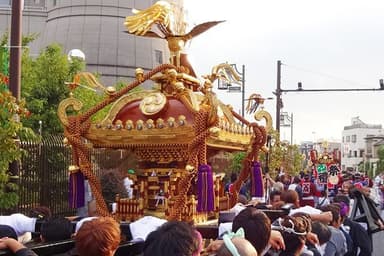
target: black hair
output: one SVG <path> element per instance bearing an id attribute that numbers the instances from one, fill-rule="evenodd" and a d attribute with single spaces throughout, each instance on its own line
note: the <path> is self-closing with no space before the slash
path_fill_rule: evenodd
<path id="1" fill-rule="evenodd" d="M 0 225 L 0 238 L 7 237 L 12 238 L 16 240 L 18 240 L 17 235 L 15 231 L 11 226 L 5 225 Z"/>
<path id="2" fill-rule="evenodd" d="M 243 210 L 237 215 L 233 221 L 232 229 L 235 233 L 239 228 L 243 228 L 245 232 L 245 237 L 255 248 L 259 255 L 261 254 L 267 245 L 270 237 L 271 229 L 271 224 L 270 220 L 265 213 L 252 207 L 248 207 Z"/>
<path id="3" fill-rule="evenodd" d="M 30 209 L 29 213 L 29 217 L 36 218 L 40 220 L 47 220 L 52 217 L 51 211 L 48 207 L 44 206 L 40 206 Z"/>
<path id="4" fill-rule="evenodd" d="M 188 224 L 184 222 L 174 221 L 170 221 L 165 223 L 156 230 L 150 233 L 145 241 L 144 246 L 144 256 L 150 256 L 154 255 L 159 256 L 190 256 L 194 253 L 199 249 L 199 242 L 194 228 Z"/>
<path id="5" fill-rule="evenodd" d="M 331 236 L 331 232 L 328 226 L 325 224 L 319 221 L 316 221 L 312 222 L 312 232 L 316 234 L 319 240 L 320 245 L 322 245 L 327 242 L 328 242 Z"/>
<path id="6" fill-rule="evenodd" d="M 42 237 L 45 242 L 52 242 L 56 241 L 65 240 L 71 238 L 73 228 L 71 222 L 67 219 L 63 217 L 55 217 L 49 219 L 41 225 L 40 233 Z"/>
<path id="7" fill-rule="evenodd" d="M 350 200 L 348 196 L 344 195 L 337 195 L 333 198 L 333 202 L 335 203 L 339 203 L 343 202 L 344 203 L 348 206 L 350 205 Z"/>
<path id="8" fill-rule="evenodd" d="M 281 251 L 279 255 L 282 256 L 294 255 L 298 250 L 301 247 L 305 244 L 307 231 L 311 228 L 308 227 L 308 220 L 304 217 L 297 217 L 287 216 L 282 218 L 280 223 L 283 228 L 282 230 L 279 230 L 283 238 L 286 247 L 284 251 Z M 293 229 L 294 233 L 290 231 L 285 231 L 284 227 Z M 296 234 L 301 233 L 303 234 Z"/>
<path id="9" fill-rule="evenodd" d="M 273 190 L 270 192 L 270 196 L 271 200 L 274 196 L 278 195 L 281 196 L 282 192 L 277 190 Z"/>
<path id="10" fill-rule="evenodd" d="M 301 182 L 301 180 L 299 176 L 294 176 L 293 181 L 293 183 L 297 184 Z"/>
<path id="11" fill-rule="evenodd" d="M 320 210 L 324 211 L 322 212 L 330 211 L 332 215 L 332 219 L 331 224 L 333 224 L 337 222 L 341 217 L 340 210 L 340 205 L 336 204 L 337 203 L 333 203 L 321 207 Z"/>

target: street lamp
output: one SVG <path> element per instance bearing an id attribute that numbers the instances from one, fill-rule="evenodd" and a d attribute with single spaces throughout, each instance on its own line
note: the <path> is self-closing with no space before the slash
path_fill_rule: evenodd
<path id="1" fill-rule="evenodd" d="M 283 127 L 290 127 L 290 133 L 291 131 L 290 138 L 290 144 L 293 145 L 293 114 L 292 112 L 290 116 L 287 112 L 282 112 L 280 116 L 280 122 L 281 122 L 280 126 Z"/>
<path id="2" fill-rule="evenodd" d="M 227 92 L 240 92 L 242 93 L 241 106 L 241 116 L 244 117 L 245 101 L 245 65 L 242 65 L 242 69 L 241 73 L 237 68 L 237 65 L 235 64 L 230 64 L 231 67 L 233 67 L 238 76 L 241 78 L 241 86 L 237 86 L 230 83 L 224 82 L 220 79 L 218 79 L 218 89 L 221 90 L 227 90 Z"/>
<path id="3" fill-rule="evenodd" d="M 82 61 L 85 61 L 85 56 L 84 52 L 78 49 L 73 49 L 69 51 L 67 55 L 68 59 L 68 61 L 72 62 L 74 57 L 75 58 L 76 58 Z"/>

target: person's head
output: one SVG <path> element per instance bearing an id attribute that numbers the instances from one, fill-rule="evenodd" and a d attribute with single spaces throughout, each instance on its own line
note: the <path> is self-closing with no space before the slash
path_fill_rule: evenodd
<path id="1" fill-rule="evenodd" d="M 340 215 L 343 217 L 347 217 L 349 215 L 350 207 L 350 200 L 348 196 L 344 195 L 337 195 L 333 198 L 333 202 L 335 203 L 339 203 L 341 209 L 340 210 Z"/>
<path id="2" fill-rule="evenodd" d="M 289 184 L 290 182 L 290 176 L 285 174 L 281 176 L 281 182 L 284 184 Z"/>
<path id="3" fill-rule="evenodd" d="M 270 209 L 273 210 L 281 210 L 282 208 L 285 204 L 285 202 L 281 200 L 276 202 L 275 202 L 272 204 Z"/>
<path id="4" fill-rule="evenodd" d="M 305 244 L 308 227 L 308 222 L 302 217 L 297 217 L 287 216 L 278 220 L 278 226 L 274 226 L 273 229 L 278 230 L 281 234 L 284 240 L 285 246 L 285 250 L 280 253 L 280 255 L 299 255 L 303 248 Z"/>
<path id="5" fill-rule="evenodd" d="M 119 224 L 111 217 L 101 217 L 85 222 L 80 228 L 75 237 L 75 242 L 78 253 L 81 256 L 89 255 L 98 256 L 112 256 L 119 246 L 121 233 Z"/>
<path id="6" fill-rule="evenodd" d="M 277 182 L 273 184 L 273 191 L 280 191 L 280 192 L 284 191 L 284 184 L 282 182 L 278 181 Z"/>
<path id="7" fill-rule="evenodd" d="M 242 211 L 233 219 L 232 229 L 235 233 L 239 228 L 243 228 L 245 232 L 245 237 L 255 248 L 258 253 L 261 254 L 267 245 L 270 237 L 271 229 L 271 224 L 270 220 L 265 213 L 252 207 L 248 207 Z"/>
<path id="8" fill-rule="evenodd" d="M 200 233 L 196 231 L 193 227 L 188 224 L 184 222 L 174 221 L 170 221 L 165 223 L 156 230 L 150 233 L 145 241 L 144 248 L 144 256 L 150 256 L 154 255 L 161 256 L 191 256 L 200 255 L 202 248 L 202 239 Z"/>
<path id="9" fill-rule="evenodd" d="M 318 238 L 320 246 L 328 242 L 331 236 L 331 232 L 327 225 L 319 221 L 315 221 L 313 222 L 312 223 L 312 232 L 316 234 Z"/>
<path id="10" fill-rule="evenodd" d="M 29 212 L 29 217 L 36 218 L 40 220 L 47 220 L 51 218 L 52 216 L 51 210 L 47 207 L 43 206 L 37 206 L 39 207 L 32 208 Z"/>
<path id="11" fill-rule="evenodd" d="M 350 180 L 346 180 L 348 181 L 344 181 L 342 184 L 341 192 L 345 195 L 349 195 L 349 191 L 353 188 L 353 182 Z"/>
<path id="12" fill-rule="evenodd" d="M 342 222 L 342 219 L 340 213 L 340 207 L 338 204 L 334 203 L 321 207 L 321 209 L 323 212 L 330 211 L 332 215 L 332 220 L 330 224 L 331 225 L 336 228 L 339 228 Z"/>
<path id="13" fill-rule="evenodd" d="M 291 217 L 297 218 L 299 220 L 305 222 L 304 225 L 307 227 L 306 232 L 309 233 L 312 231 L 312 222 L 310 214 L 302 212 L 297 212 L 291 215 Z"/>
<path id="14" fill-rule="evenodd" d="M 18 240 L 18 239 L 17 235 L 15 231 L 11 226 L 5 225 L 0 225 L 0 238 L 6 237 L 11 238 L 15 239 L 13 240 Z"/>
<path id="15" fill-rule="evenodd" d="M 300 207 L 300 203 L 298 193 L 296 191 L 292 190 L 285 190 L 287 191 L 283 191 L 281 196 L 281 200 L 288 204 L 289 203 L 294 205 L 294 207 Z"/>
<path id="16" fill-rule="evenodd" d="M 281 199 L 281 193 L 282 195 L 281 191 L 276 190 L 272 190 L 270 194 L 270 201 L 272 205 L 275 203 L 280 201 Z"/>
<path id="17" fill-rule="evenodd" d="M 256 250 L 249 241 L 244 238 L 239 237 L 235 237 L 231 239 L 225 239 L 223 244 L 222 245 L 218 250 L 215 255 L 218 256 L 232 256 L 236 254 L 241 255 L 253 256 L 257 256 L 258 254 Z"/>
<path id="18" fill-rule="evenodd" d="M 301 180 L 299 176 L 294 176 L 293 181 L 293 183 L 298 184 L 302 181 Z"/>
<path id="19" fill-rule="evenodd" d="M 72 226 L 71 222 L 67 219 L 63 217 L 57 217 L 55 218 L 51 218 L 46 221 L 41 225 L 40 232 L 40 237 L 43 242 L 51 242 L 63 240 L 70 239 L 72 235 Z"/>
<path id="20" fill-rule="evenodd" d="M 357 172 L 357 173 L 354 174 L 353 177 L 354 182 L 358 182 L 362 180 L 362 175 L 361 174 Z"/>
<path id="21" fill-rule="evenodd" d="M 238 202 L 244 205 L 246 205 L 248 202 L 248 200 L 246 196 L 242 194 L 239 194 L 238 197 Z"/>

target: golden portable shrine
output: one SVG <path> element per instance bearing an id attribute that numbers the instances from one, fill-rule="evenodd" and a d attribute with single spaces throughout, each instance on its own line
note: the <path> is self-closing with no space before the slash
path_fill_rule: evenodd
<path id="1" fill-rule="evenodd" d="M 141 198 L 126 207 L 125 211 L 133 211 L 133 216 L 139 216 L 142 212 L 142 208 L 150 206 L 149 199 L 165 200 L 166 215 L 167 219 L 197 221 L 209 213 L 227 209 L 236 203 L 239 190 L 244 181 L 248 178 L 252 178 L 252 194 L 262 196 L 261 168 L 258 159 L 260 150 L 266 151 L 267 131 L 271 129 L 271 115 L 262 109 L 253 114 L 257 121 L 265 121 L 265 127 L 255 122 L 249 122 L 234 111 L 230 105 L 226 105 L 220 101 L 212 90 L 213 83 L 218 79 L 235 82 L 241 80 L 230 64 L 224 63 L 213 67 L 211 74 L 203 76 L 203 83 L 197 78 L 185 55 L 181 52 L 186 42 L 221 22 L 206 22 L 195 27 L 186 34 L 184 22 L 169 2 L 160 1 L 149 8 L 126 18 L 125 25 L 130 33 L 138 36 L 157 37 L 167 40 L 170 52 L 170 63 L 161 65 L 146 73 L 140 68 L 136 68 L 136 79 L 119 91 L 115 91 L 113 87 L 103 87 L 106 95 L 104 100 L 90 109 L 82 110 L 82 103 L 72 96 L 62 101 L 59 106 L 58 115 L 65 128 L 64 133 L 67 141 L 72 147 L 74 164 L 70 168 L 70 181 L 75 190 L 79 188 L 83 177 L 87 178 L 96 199 L 96 207 L 99 214 L 105 216 L 110 214 L 101 194 L 101 183 L 92 171 L 92 163 L 88 153 L 90 144 L 95 148 L 129 149 L 137 159 L 146 177 L 138 186 Z M 211 166 L 207 162 L 207 158 L 222 150 L 227 151 L 243 151 L 247 153 L 241 172 L 233 186 L 234 192 L 229 196 L 224 194 L 220 176 L 214 176 Z M 112 106 L 102 122 L 92 122 L 90 117 L 108 105 Z M 69 84 L 70 88 L 74 89 L 79 85 L 81 76 L 94 81 L 90 73 L 82 73 L 75 77 L 75 81 Z M 130 91 L 146 81 L 152 81 L 154 89 L 148 90 Z M 249 100 L 256 105 L 263 103 L 264 99 L 259 94 L 252 94 Z M 74 205 L 76 191 L 71 191 Z M 124 203 L 121 198 L 117 198 L 118 202 Z M 157 27 L 156 33 L 150 29 Z M 70 109 L 72 114 L 67 114 Z"/>

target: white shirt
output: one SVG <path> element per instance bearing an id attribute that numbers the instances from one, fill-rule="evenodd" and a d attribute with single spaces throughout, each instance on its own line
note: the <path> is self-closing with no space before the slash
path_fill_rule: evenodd
<path id="1" fill-rule="evenodd" d="M 132 185 L 134 184 L 133 181 L 134 180 L 132 180 L 127 177 L 125 177 L 124 180 L 124 185 L 126 189 L 128 196 L 128 198 L 133 198 L 133 190 Z"/>
<path id="2" fill-rule="evenodd" d="M 84 223 L 88 221 L 90 221 L 99 217 L 86 217 L 82 219 L 76 223 L 75 232 L 76 233 L 77 233 L 83 224 Z"/>
<path id="3" fill-rule="evenodd" d="M 290 216 L 291 216 L 296 213 L 303 212 L 301 213 L 312 214 L 321 214 L 322 212 L 322 211 L 313 207 L 307 205 L 307 206 L 302 207 L 290 210 L 289 215 Z"/>
<path id="4" fill-rule="evenodd" d="M 133 222 L 129 225 L 133 240 L 134 241 L 145 241 L 147 237 L 151 232 L 155 230 L 162 225 L 167 221 L 156 217 L 150 216 L 146 216 L 134 222 Z"/>
<path id="5" fill-rule="evenodd" d="M 11 226 L 15 231 L 18 237 L 19 236 L 20 236 L 27 232 L 34 232 L 35 230 L 36 218 L 32 218 L 28 217 L 23 214 L 17 213 L 18 214 L 14 214 L 7 216 L 0 216 L 0 224 Z"/>
<path id="6" fill-rule="evenodd" d="M 297 186 L 297 184 L 295 183 L 293 183 L 289 185 L 288 190 L 294 190 L 294 192 Z"/>

